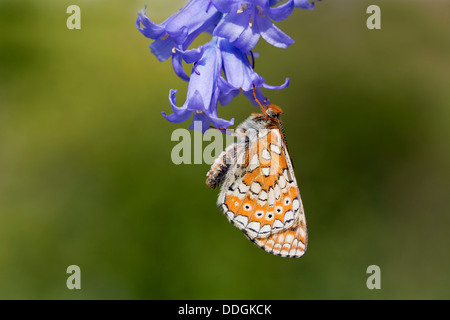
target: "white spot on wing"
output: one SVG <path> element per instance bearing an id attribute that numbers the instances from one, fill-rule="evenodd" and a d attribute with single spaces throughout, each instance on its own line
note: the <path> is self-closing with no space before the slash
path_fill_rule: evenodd
<path id="1" fill-rule="evenodd" d="M 272 226 L 273 226 L 274 231 L 276 229 L 282 229 L 284 226 L 284 224 L 278 219 L 274 221 Z"/>
<path id="2" fill-rule="evenodd" d="M 261 138 L 266 137 L 270 130 L 266 129 L 262 129 L 258 131 L 258 137 Z"/>
<path id="3" fill-rule="evenodd" d="M 286 180 L 284 176 L 282 175 L 281 174 L 278 180 L 278 183 L 281 189 L 285 189 L 286 187 Z"/>
<path id="4" fill-rule="evenodd" d="M 239 229 L 244 229 L 248 222 L 248 217 L 243 215 L 237 215 L 239 216 L 235 217 L 233 221 L 235 222 Z"/>
<path id="5" fill-rule="evenodd" d="M 271 232 L 271 228 L 270 225 L 267 224 L 265 225 L 260 229 L 259 234 L 260 235 L 266 235 L 270 233 Z"/>
<path id="6" fill-rule="evenodd" d="M 236 189 L 233 194 L 233 196 L 237 197 L 239 200 L 243 200 L 245 198 L 246 194 L 247 193 L 242 193 L 238 190 L 240 189 Z"/>
<path id="7" fill-rule="evenodd" d="M 266 200 L 261 200 L 258 198 L 256 202 L 257 205 L 260 206 L 265 206 L 266 204 Z"/>
<path id="8" fill-rule="evenodd" d="M 261 153 L 263 159 L 268 160 L 266 161 L 270 161 L 271 159 L 271 155 L 269 151 L 265 148 L 264 148 Z"/>
<path id="9" fill-rule="evenodd" d="M 259 159 L 257 154 L 254 154 L 251 159 L 249 164 L 248 169 L 251 172 L 255 170 L 255 169 L 259 167 Z"/>
<path id="10" fill-rule="evenodd" d="M 284 223 L 287 224 L 292 224 L 293 220 L 294 220 L 294 216 L 292 210 L 289 210 L 285 213 L 284 218 Z"/>
<path id="11" fill-rule="evenodd" d="M 263 201 L 266 201 L 267 199 L 267 192 L 263 190 L 259 195 L 259 199 Z"/>
<path id="12" fill-rule="evenodd" d="M 289 233 L 286 237 L 286 240 L 285 241 L 289 243 L 292 243 L 294 239 L 294 235 L 290 234 Z"/>
<path id="13" fill-rule="evenodd" d="M 286 168 L 283 173 L 284 175 L 284 176 L 289 183 L 293 182 L 293 179 L 290 173 Z"/>
<path id="14" fill-rule="evenodd" d="M 268 202 L 269 206 L 271 206 L 275 204 L 275 193 L 273 188 L 270 188 L 268 196 Z"/>
<path id="15" fill-rule="evenodd" d="M 251 236 L 256 236 L 260 230 L 260 223 L 255 221 L 252 221 L 247 225 L 246 230 Z"/>
<path id="16" fill-rule="evenodd" d="M 249 186 L 244 183 L 240 183 L 238 189 L 241 194 L 246 194 L 248 192 L 249 188 Z"/>
<path id="17" fill-rule="evenodd" d="M 298 199 L 296 198 L 295 198 L 292 203 L 294 212 L 297 212 L 299 210 L 300 204 Z"/>
<path id="18" fill-rule="evenodd" d="M 257 182 L 253 182 L 250 189 L 253 193 L 258 194 L 259 194 L 259 193 L 261 190 L 261 185 Z"/>
<path id="19" fill-rule="evenodd" d="M 274 144 L 270 144 L 270 150 L 275 153 L 279 155 L 281 155 L 281 151 L 278 145 Z"/>
<path id="20" fill-rule="evenodd" d="M 279 132 L 279 130 L 272 130 L 273 135 L 274 135 L 276 140 L 278 144 L 281 144 L 281 136 Z"/>
<path id="21" fill-rule="evenodd" d="M 274 189 L 275 194 L 275 198 L 278 199 L 280 198 L 281 193 L 280 186 L 277 184 Z"/>
<path id="22" fill-rule="evenodd" d="M 270 174 L 270 167 L 261 167 L 261 171 L 264 176 L 268 177 Z"/>

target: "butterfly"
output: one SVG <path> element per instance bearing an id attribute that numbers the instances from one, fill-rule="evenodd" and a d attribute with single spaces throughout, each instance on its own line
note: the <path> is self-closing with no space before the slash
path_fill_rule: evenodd
<path id="1" fill-rule="evenodd" d="M 294 173 L 292 162 L 289 155 L 283 128 L 279 117 L 283 113 L 280 107 L 272 104 L 267 105 L 259 103 L 254 90 L 254 97 L 264 114 L 252 113 L 249 118 L 239 125 L 236 130 L 237 141 L 226 148 L 213 163 L 207 175 L 206 184 L 213 189 L 221 185 L 221 189 L 217 202 L 218 206 L 231 223 L 240 229 L 254 243 L 266 251 L 278 256 L 299 258 L 306 252 L 308 236 L 305 215 L 300 193 Z"/>

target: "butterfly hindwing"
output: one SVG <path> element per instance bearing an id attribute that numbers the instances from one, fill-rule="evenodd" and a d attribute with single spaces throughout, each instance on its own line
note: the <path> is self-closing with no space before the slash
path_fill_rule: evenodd
<path id="1" fill-rule="evenodd" d="M 306 250 L 307 244 L 307 235 L 306 222 L 304 218 L 304 215 L 300 215 L 299 219 L 295 225 L 288 229 L 277 233 L 275 233 L 266 238 L 261 238 L 251 239 L 254 243 L 268 252 L 277 255 L 287 257 L 293 257 L 297 258 L 303 256 Z"/>

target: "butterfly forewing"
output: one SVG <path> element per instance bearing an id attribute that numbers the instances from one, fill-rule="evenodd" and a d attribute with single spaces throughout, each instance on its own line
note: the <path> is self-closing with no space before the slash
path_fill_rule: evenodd
<path id="1" fill-rule="evenodd" d="M 244 143 L 237 143 L 236 162 L 232 164 L 223 185 L 218 201 L 219 206 L 230 221 L 237 227 L 243 231 L 248 238 L 268 252 L 281 256 L 298 257 L 302 256 L 306 250 L 307 238 L 306 225 L 301 198 L 291 163 L 281 131 L 277 128 L 260 130 Z"/>

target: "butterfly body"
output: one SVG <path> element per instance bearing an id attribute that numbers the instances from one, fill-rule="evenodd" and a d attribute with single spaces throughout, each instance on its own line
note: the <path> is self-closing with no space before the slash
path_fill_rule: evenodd
<path id="1" fill-rule="evenodd" d="M 257 245 L 266 251 L 273 254 L 286 257 L 300 257 L 305 253 L 307 245 L 307 237 L 306 220 L 300 195 L 279 117 L 282 112 L 278 106 L 270 105 L 263 108 L 264 114 L 253 114 L 236 128 L 236 133 L 238 137 L 237 142 L 229 146 L 216 160 L 207 174 L 206 184 L 212 188 L 222 185 L 217 203 L 219 207 L 231 223 L 243 231 L 246 236 Z"/>

